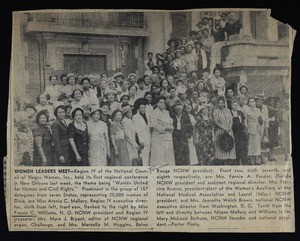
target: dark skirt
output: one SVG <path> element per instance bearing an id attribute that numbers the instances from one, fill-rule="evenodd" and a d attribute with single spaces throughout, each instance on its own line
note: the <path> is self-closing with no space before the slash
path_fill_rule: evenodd
<path id="1" fill-rule="evenodd" d="M 188 140 L 186 137 L 184 132 L 182 131 L 173 130 L 173 141 L 174 149 L 175 163 L 176 167 L 178 165 L 189 165 L 189 151 Z"/>

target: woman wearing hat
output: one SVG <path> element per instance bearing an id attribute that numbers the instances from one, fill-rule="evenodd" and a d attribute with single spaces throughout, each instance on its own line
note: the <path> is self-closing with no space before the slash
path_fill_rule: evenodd
<path id="1" fill-rule="evenodd" d="M 39 112 L 38 112 L 36 116 L 36 125 L 34 129 L 32 130 L 34 139 L 33 165 L 34 166 L 52 166 L 53 164 L 53 151 L 52 142 L 53 140 L 51 131 L 49 125 L 49 114 L 47 110 L 43 110 Z"/>
<path id="2" fill-rule="evenodd" d="M 123 113 L 124 119 L 123 117 L 122 123 L 124 127 L 125 134 L 125 138 L 127 143 L 127 147 L 129 158 L 129 159 L 133 164 L 133 160 L 138 158 L 138 152 L 140 149 L 140 147 L 136 141 L 136 129 L 133 123 L 132 116 L 133 116 L 132 107 L 129 105 L 128 105 L 123 108 Z"/>
<path id="3" fill-rule="evenodd" d="M 256 102 L 254 98 L 249 98 L 248 103 L 249 108 L 247 109 L 246 116 L 247 124 L 246 124 L 249 137 L 248 144 L 248 156 L 250 159 L 250 163 L 251 165 L 255 165 L 255 164 L 259 165 L 261 164 L 260 160 L 261 152 L 261 147 L 260 122 L 261 124 L 260 118 L 260 114 L 259 110 L 256 106 Z"/>
<path id="4" fill-rule="evenodd" d="M 112 156 L 113 159 L 117 167 L 118 166 L 131 166 L 131 161 L 129 158 L 128 148 L 127 143 L 125 136 L 125 132 L 124 125 L 122 122 L 123 115 L 121 110 L 115 110 L 112 114 L 112 122 L 110 128 L 111 141 L 112 141 L 114 152 Z"/>
<path id="5" fill-rule="evenodd" d="M 65 106 L 61 105 L 55 108 L 54 114 L 56 118 L 57 119 L 53 122 L 51 127 L 53 136 L 54 150 L 54 166 L 70 166 L 70 160 L 69 156 L 70 152 L 70 146 L 68 132 L 68 128 L 67 124 L 65 120 Z"/>
<path id="6" fill-rule="evenodd" d="M 106 99 L 108 102 L 110 106 L 109 116 L 110 114 L 110 117 L 115 110 L 120 110 L 122 109 L 121 105 L 122 104 L 117 101 L 117 95 L 116 91 L 113 90 L 108 88 L 105 93 Z"/>
<path id="7" fill-rule="evenodd" d="M 166 102 L 164 97 L 157 98 L 157 108 L 152 111 L 150 118 L 150 123 L 153 128 L 151 146 L 150 166 L 163 165 L 167 165 L 174 166 L 175 164 L 174 151 L 172 133 L 174 129 L 173 123 L 173 119 L 170 117 L 169 113 L 166 109 Z"/>
<path id="8" fill-rule="evenodd" d="M 197 165 L 211 165 L 213 160 L 214 154 L 214 122 L 212 118 L 210 117 L 209 112 L 209 107 L 208 103 L 203 105 L 199 106 L 199 113 L 196 119 L 195 129 L 194 132 L 194 136 L 193 136 L 197 154 L 198 161 Z"/>
<path id="9" fill-rule="evenodd" d="M 108 128 L 105 122 L 101 121 L 100 120 L 101 112 L 100 108 L 96 107 L 92 107 L 91 112 L 91 117 L 89 121 L 87 122 L 89 139 L 89 149 L 88 153 L 89 163 L 90 166 L 107 166 L 107 160 L 109 159 L 110 155 L 110 145 L 109 141 Z"/>
<path id="10" fill-rule="evenodd" d="M 232 117 L 230 110 L 225 107 L 225 97 L 219 97 L 218 102 L 218 108 L 214 111 L 213 116 L 214 121 L 216 125 L 215 134 L 215 143 L 214 156 L 218 165 L 233 165 L 236 158 L 236 153 L 234 143 L 234 138 L 233 134 L 232 127 L 233 122 Z"/>
<path id="11" fill-rule="evenodd" d="M 14 132 L 15 136 L 14 143 L 14 165 L 17 166 L 32 166 L 33 154 L 33 134 L 29 126 L 28 117 L 27 113 L 23 111 L 21 111 L 16 113 L 15 118 L 15 126 L 16 128 Z"/>
<path id="12" fill-rule="evenodd" d="M 67 96 L 70 96 L 72 94 L 75 89 L 81 89 L 81 86 L 77 84 L 76 83 L 76 76 L 74 74 L 70 73 L 67 76 L 67 82 L 68 84 L 65 89 L 65 94 L 66 92 Z"/>
<path id="13" fill-rule="evenodd" d="M 70 157 L 70 164 L 73 166 L 89 166 L 88 153 L 88 145 L 89 141 L 88 128 L 86 123 L 83 119 L 84 111 L 82 108 L 76 107 L 78 108 L 73 109 L 72 113 L 71 113 L 73 120 L 69 125 L 68 127 L 69 141 L 71 146 Z"/>

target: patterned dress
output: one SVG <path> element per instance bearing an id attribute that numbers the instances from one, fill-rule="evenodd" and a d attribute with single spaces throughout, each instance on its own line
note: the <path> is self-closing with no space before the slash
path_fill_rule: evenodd
<path id="1" fill-rule="evenodd" d="M 14 151 L 15 155 L 14 161 L 15 166 L 19 166 L 22 165 L 26 166 L 30 166 L 32 165 L 33 151 L 33 135 L 31 130 L 27 127 L 28 128 L 18 128 L 15 134 L 15 139 L 14 143 L 15 147 Z"/>
<path id="2" fill-rule="evenodd" d="M 206 165 L 210 164 L 211 160 L 213 159 L 214 153 L 214 123 L 212 119 L 208 118 L 207 120 L 200 117 L 199 116 L 195 125 L 194 138 L 198 160 L 198 164 L 202 165 Z"/>
<path id="3" fill-rule="evenodd" d="M 214 112 L 213 117 L 214 115 L 214 120 L 217 126 L 215 132 L 215 147 L 214 154 L 216 159 L 223 160 L 231 160 L 236 159 L 236 153 L 235 146 L 229 151 L 223 151 L 218 144 L 218 140 L 221 134 L 225 133 L 224 132 L 223 128 L 225 129 L 229 129 L 231 130 L 227 133 L 234 139 L 232 128 L 232 126 L 233 122 L 231 113 L 229 109 L 225 108 L 221 109 L 216 109 Z"/>
<path id="4" fill-rule="evenodd" d="M 125 138 L 125 134 L 124 125 L 121 123 L 112 122 L 111 126 L 110 127 L 110 132 L 111 136 L 113 136 L 117 147 L 118 153 L 113 155 L 114 161 L 117 167 L 118 166 L 131 166 L 131 162 L 129 159 L 129 155 L 127 147 L 127 142 Z"/>

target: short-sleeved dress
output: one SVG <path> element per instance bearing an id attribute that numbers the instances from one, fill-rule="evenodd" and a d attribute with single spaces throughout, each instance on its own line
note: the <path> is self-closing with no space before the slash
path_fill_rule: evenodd
<path id="1" fill-rule="evenodd" d="M 109 150 L 108 151 L 109 145 L 106 144 L 109 143 L 108 130 L 107 125 L 105 122 L 101 121 L 93 122 L 95 121 L 88 121 L 87 123 L 88 127 L 89 139 L 89 162 L 90 166 L 107 166 L 107 157 Z"/>
<path id="2" fill-rule="evenodd" d="M 49 127 L 45 125 L 37 125 L 32 129 L 34 140 L 34 145 L 33 162 L 33 166 L 44 166 L 42 165 L 51 166 L 53 165 L 53 155 L 54 151 L 53 146 L 53 141 L 52 134 Z M 41 157 L 37 147 L 37 144 L 35 140 L 36 137 L 41 137 L 42 139 L 42 148 L 47 161 L 44 165 L 42 162 L 42 157 Z"/>
<path id="3" fill-rule="evenodd" d="M 88 143 L 89 141 L 88 130 L 87 126 L 85 122 L 83 122 L 86 127 L 84 131 L 75 127 L 74 121 L 69 124 L 68 128 L 69 138 L 74 140 L 75 145 L 79 154 L 81 158 L 81 162 L 77 162 L 75 153 L 74 152 L 71 147 L 70 154 L 70 164 L 73 166 L 89 166 L 88 153 Z"/>
<path id="4" fill-rule="evenodd" d="M 117 148 L 118 152 L 117 156 L 114 152 L 113 156 L 116 166 L 131 166 L 131 162 L 129 159 L 129 155 L 127 147 L 127 142 L 125 138 L 125 132 L 123 124 L 121 123 L 112 122 L 111 126 L 110 127 L 110 133 L 112 137 L 113 135 Z"/>

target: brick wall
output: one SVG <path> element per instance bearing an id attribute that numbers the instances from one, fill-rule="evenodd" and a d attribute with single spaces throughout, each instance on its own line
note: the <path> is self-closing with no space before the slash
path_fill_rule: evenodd
<path id="1" fill-rule="evenodd" d="M 247 79 L 247 85 L 249 88 L 249 94 L 254 95 L 259 94 L 263 94 L 264 92 L 265 97 L 279 95 L 284 89 L 283 81 L 281 76 L 277 75 L 270 76 L 266 75 L 259 75 L 255 76 L 248 76 Z"/>

